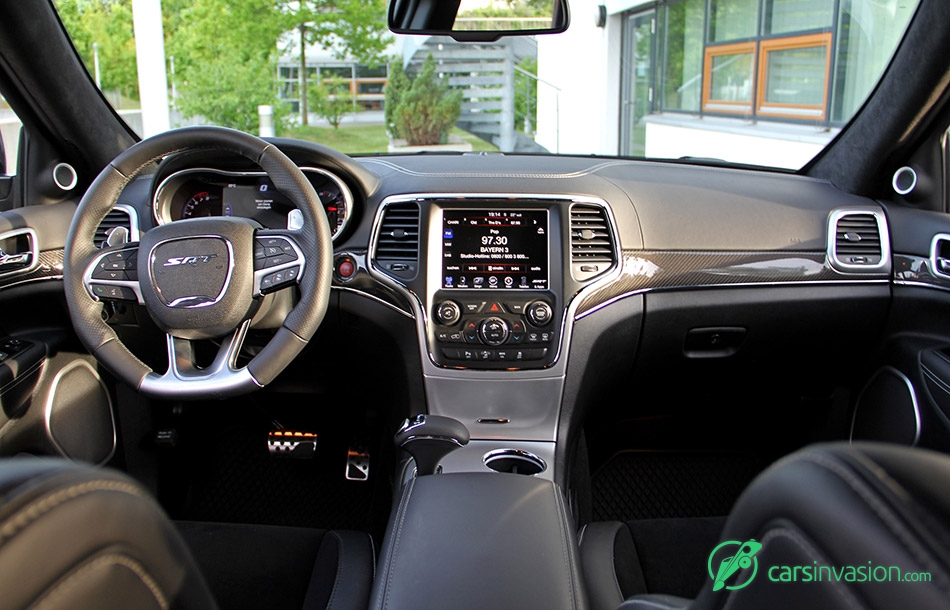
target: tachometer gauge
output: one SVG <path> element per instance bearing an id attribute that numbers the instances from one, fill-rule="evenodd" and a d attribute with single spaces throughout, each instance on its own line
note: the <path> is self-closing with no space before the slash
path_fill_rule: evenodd
<path id="1" fill-rule="evenodd" d="M 342 228 L 347 217 L 346 202 L 342 195 L 338 192 L 325 189 L 317 192 L 322 203 L 327 215 L 331 236 L 336 236 Z"/>
<path id="2" fill-rule="evenodd" d="M 212 195 L 207 191 L 203 191 L 195 194 L 184 203 L 181 214 L 181 219 L 217 216 L 222 214 L 221 204 L 219 198 Z"/>

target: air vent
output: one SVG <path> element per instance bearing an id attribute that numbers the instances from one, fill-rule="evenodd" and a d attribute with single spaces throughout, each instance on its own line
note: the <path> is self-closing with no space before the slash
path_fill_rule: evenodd
<path id="1" fill-rule="evenodd" d="M 578 280 L 585 281 L 604 273 L 616 263 L 613 240 L 608 218 L 604 209 L 599 206 L 588 204 L 576 204 L 571 207 L 571 255 L 573 276 Z"/>
<path id="2" fill-rule="evenodd" d="M 137 232 L 137 224 L 134 220 L 133 215 L 134 213 L 125 206 L 121 206 L 114 209 L 108 213 L 95 232 L 94 243 L 97 248 L 101 248 L 105 242 L 111 230 L 118 227 L 123 227 L 129 231 L 129 236 L 128 241 L 137 241 L 138 237 Z"/>
<path id="3" fill-rule="evenodd" d="M 851 272 L 860 271 L 878 271 L 887 265 L 889 248 L 883 214 L 878 211 L 836 211 L 832 215 L 829 231 L 832 237 L 832 243 L 829 248 L 833 265 L 840 270 Z"/>
<path id="4" fill-rule="evenodd" d="M 390 204 L 385 208 L 378 232 L 375 253 L 375 261 L 382 268 L 403 280 L 412 280 L 416 275 L 418 270 L 419 248 L 419 220 L 420 210 L 417 202 Z"/>

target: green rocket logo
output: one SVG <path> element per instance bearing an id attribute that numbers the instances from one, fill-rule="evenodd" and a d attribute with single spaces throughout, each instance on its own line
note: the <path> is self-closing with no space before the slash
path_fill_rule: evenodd
<path id="1" fill-rule="evenodd" d="M 714 581 L 713 590 L 718 591 L 724 588 L 728 590 L 737 590 L 746 587 L 754 579 L 758 569 L 758 563 L 755 555 L 763 545 L 751 539 L 744 543 L 737 541 L 727 541 L 716 546 L 710 554 L 707 563 L 708 572 L 710 577 Z M 736 579 L 737 584 L 741 579 L 741 584 L 726 585 L 726 581 L 736 574 L 741 571 L 747 571 L 752 568 L 747 578 L 740 577 Z M 732 547 L 738 547 L 737 551 Z M 719 566 L 714 570 L 715 565 Z"/>

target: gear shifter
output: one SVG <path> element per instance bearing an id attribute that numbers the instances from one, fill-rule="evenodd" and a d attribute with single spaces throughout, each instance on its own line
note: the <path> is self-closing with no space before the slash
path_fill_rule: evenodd
<path id="1" fill-rule="evenodd" d="M 464 424 L 452 418 L 441 416 L 421 414 L 406 420 L 397 432 L 394 439 L 396 446 L 406 451 L 414 458 L 416 465 L 416 476 L 434 474 L 441 459 L 454 450 L 468 444 L 470 437 L 469 432 Z"/>

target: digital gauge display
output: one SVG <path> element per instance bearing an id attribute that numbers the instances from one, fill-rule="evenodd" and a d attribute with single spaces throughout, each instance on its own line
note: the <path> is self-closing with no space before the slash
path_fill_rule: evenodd
<path id="1" fill-rule="evenodd" d="M 446 289 L 548 289 L 548 219 L 546 210 L 444 210 L 442 228 L 442 287 Z"/>

